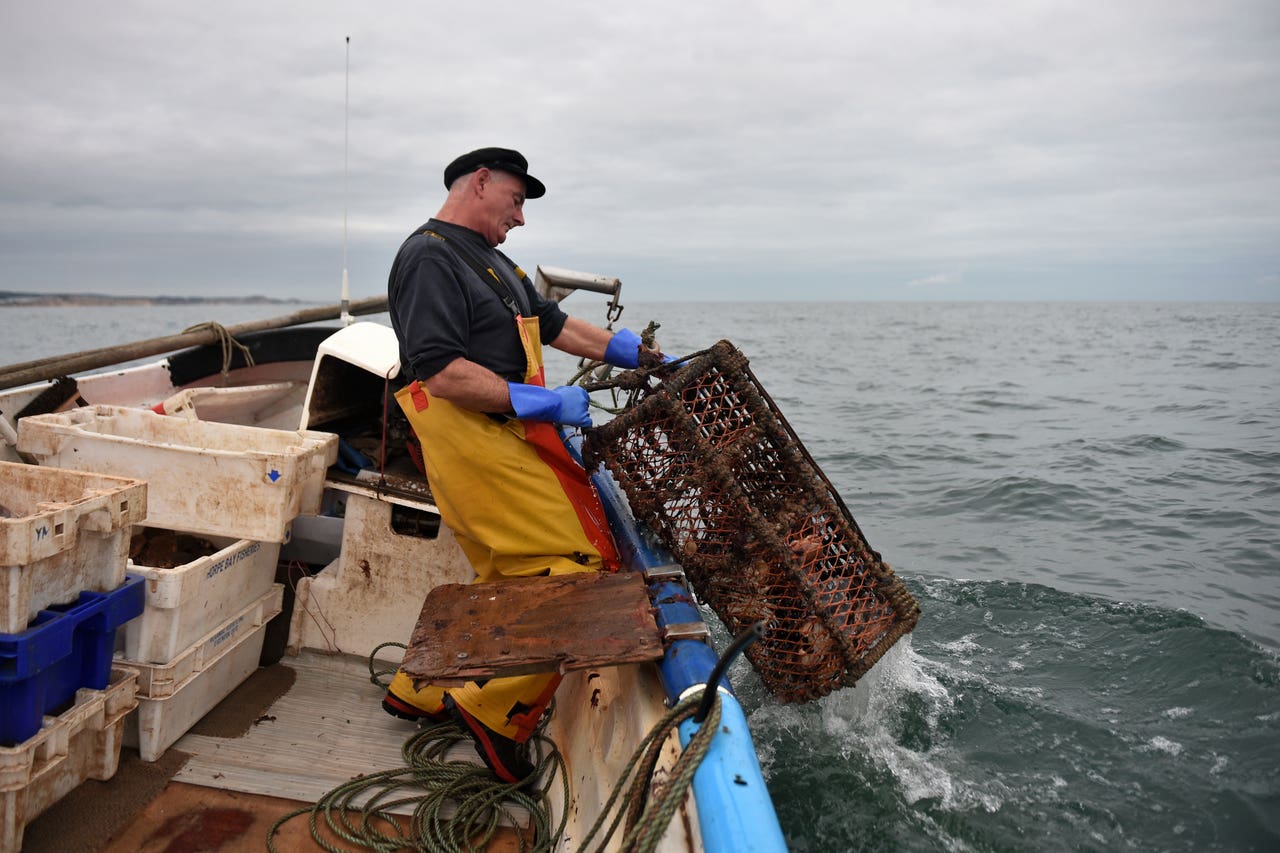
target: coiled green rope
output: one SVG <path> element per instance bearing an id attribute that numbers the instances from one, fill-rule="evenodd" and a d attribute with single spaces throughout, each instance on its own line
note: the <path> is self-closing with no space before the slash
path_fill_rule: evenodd
<path id="1" fill-rule="evenodd" d="M 282 816 L 268 831 L 267 850 L 275 852 L 274 836 L 286 822 L 308 813 L 311 836 L 318 845 L 332 853 L 348 853 L 324 839 L 319 828 L 322 821 L 332 834 L 358 849 L 389 853 L 402 850 L 483 852 L 504 823 L 519 826 L 513 808 L 526 810 L 534 833 L 530 842 L 520 833 L 520 849 L 538 853 L 551 850 L 564 832 L 565 817 L 553 828 L 547 792 L 559 776 L 565 801 L 570 797 L 564 762 L 553 742 L 539 731 L 530 740 L 531 755 L 539 756 L 535 777 L 542 782 L 539 788 L 500 783 L 487 768 L 467 761 L 448 760 L 447 755 L 458 744 L 471 745 L 470 737 L 452 722 L 426 726 L 405 741 L 401 751 L 406 766 L 358 777 L 326 793 L 315 803 Z M 369 654 L 370 682 L 383 688 L 395 669 L 376 669 L 376 652 L 387 647 L 406 648 L 402 643 L 382 643 Z M 407 833 L 392 814 L 409 806 L 413 806 Z"/>
<path id="2" fill-rule="evenodd" d="M 312 839 L 330 853 L 347 853 L 321 837 L 320 821 L 337 837 L 359 849 L 389 853 L 406 849 L 418 851 L 461 851 L 483 853 L 503 823 L 519 826 L 514 814 L 515 806 L 527 810 L 534 833 L 531 843 L 521 836 L 520 849 L 537 852 L 552 850 L 563 831 L 564 821 L 553 829 L 545 791 L 557 775 L 561 778 L 566 798 L 568 785 L 562 757 L 550 749 L 538 765 L 544 787 L 530 790 L 497 781 L 487 768 L 466 761 L 446 760 L 447 753 L 458 743 L 470 744 L 469 736 L 451 722 L 425 727 L 407 740 L 401 751 L 407 766 L 358 777 L 328 792 L 315 804 L 295 810 L 277 820 L 268 832 L 267 849 L 275 852 L 274 838 L 280 827 L 295 817 L 308 813 Z M 408 832 L 397 822 L 392 812 L 413 805 Z M 541 748 L 551 744 L 546 738 L 535 734 Z"/>
<path id="3" fill-rule="evenodd" d="M 533 838 L 518 833 L 520 850 L 540 853 L 556 848 L 567 824 L 567 812 L 553 829 L 548 792 L 558 776 L 565 804 L 570 800 L 567 768 L 555 744 L 539 730 L 530 740 L 530 754 L 537 757 L 537 787 L 500 783 L 487 768 L 470 762 L 447 760 L 446 756 L 457 744 L 471 745 L 470 737 L 452 722 L 423 727 L 405 742 L 401 750 L 406 766 L 358 777 L 326 793 L 318 802 L 281 816 L 267 831 L 267 850 L 276 853 L 275 835 L 286 822 L 307 813 L 312 840 L 331 853 L 350 853 L 321 837 L 321 821 L 333 835 L 361 850 L 389 853 L 405 850 L 457 853 L 483 853 L 503 823 L 518 825 L 513 808 L 522 808 L 529 814 Z M 673 729 L 698 711 L 700 693 L 688 697 L 665 715 L 638 746 L 580 849 L 586 850 L 616 805 L 620 807 L 596 850 L 604 850 L 625 817 L 622 851 L 644 853 L 654 850 L 683 799 L 720 723 L 720 704 L 718 695 L 705 721 L 674 766 L 669 781 L 655 785 L 652 778 L 663 746 Z M 374 657 L 379 649 L 403 644 L 385 643 L 374 649 L 369 658 L 370 682 L 385 687 L 382 679 L 396 670 L 375 670 Z M 407 832 L 394 817 L 395 810 L 413 805 Z"/>

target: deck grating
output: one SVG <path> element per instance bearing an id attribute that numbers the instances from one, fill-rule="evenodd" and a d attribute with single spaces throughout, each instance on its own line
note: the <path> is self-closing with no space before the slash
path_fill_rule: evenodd
<path id="1" fill-rule="evenodd" d="M 225 738 L 188 733 L 172 747 L 193 755 L 174 780 L 196 785 L 311 802 L 358 775 L 402 767 L 401 745 L 417 730 L 415 724 L 388 716 L 380 706 L 382 690 L 370 682 L 367 661 L 353 656 L 333 656 L 305 649 L 299 657 L 286 657 L 280 662 L 296 672 L 296 683 L 264 712 L 264 718 L 240 738 Z M 470 748 L 461 745 L 450 752 L 449 759 L 480 763 Z M 413 810 L 411 805 L 392 810 L 407 814 Z"/>

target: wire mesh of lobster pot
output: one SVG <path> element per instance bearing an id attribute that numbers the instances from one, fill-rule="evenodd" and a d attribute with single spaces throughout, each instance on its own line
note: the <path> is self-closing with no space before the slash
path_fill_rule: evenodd
<path id="1" fill-rule="evenodd" d="M 593 386 L 623 388 L 629 399 L 618 417 L 586 433 L 583 450 L 589 470 L 602 462 L 622 488 L 636 517 L 647 524 L 682 566 L 697 596 L 736 634 L 763 619 L 767 633 L 745 651 L 768 691 L 784 702 L 807 702 L 854 683 L 919 620 L 919 606 L 897 577 L 869 545 L 849 511 L 751 371 L 746 357 L 726 340 L 666 367 L 630 371 Z"/>

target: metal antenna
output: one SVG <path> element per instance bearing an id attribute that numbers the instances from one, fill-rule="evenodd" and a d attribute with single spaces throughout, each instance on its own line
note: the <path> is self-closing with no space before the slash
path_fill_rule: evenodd
<path id="1" fill-rule="evenodd" d="M 346 56 L 344 110 L 344 176 L 343 199 L 344 207 L 343 240 L 343 263 L 341 293 L 341 319 L 344 325 L 349 325 L 354 321 L 349 311 L 348 239 L 348 209 L 349 143 L 349 71 L 350 37 L 346 36 Z"/>

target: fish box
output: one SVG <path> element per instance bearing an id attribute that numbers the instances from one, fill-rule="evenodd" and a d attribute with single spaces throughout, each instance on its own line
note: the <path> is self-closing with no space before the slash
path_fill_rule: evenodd
<path id="1" fill-rule="evenodd" d="M 110 591 L 124 582 L 131 526 L 144 518 L 147 511 L 147 485 L 139 480 L 18 463 L 0 462 L 0 607 L 0 633 L 21 633 L 43 608 L 74 602 L 82 591 Z"/>
<path id="2" fill-rule="evenodd" d="M 0 746 L 9 746 L 26 740 L 37 732 L 45 715 L 55 713 L 72 700 L 80 688 L 105 689 L 110 675 L 118 628 L 143 611 L 143 580 L 130 577 L 117 589 L 107 593 L 83 592 L 76 603 L 40 611 L 27 630 L 16 634 L 0 634 Z"/>
<path id="3" fill-rule="evenodd" d="M 138 692 L 140 697 L 151 699 L 165 698 L 178 692 L 196 675 L 212 666 L 244 637 L 258 627 L 263 626 L 281 611 L 283 599 L 283 584 L 272 583 L 264 593 L 185 649 L 171 661 L 161 664 L 153 664 L 125 659 L 117 660 L 118 664 L 138 671 Z"/>
<path id="4" fill-rule="evenodd" d="M 274 542 L 285 542 L 291 520 L 300 514 L 315 514 L 319 510 L 326 470 L 337 459 L 337 435 L 306 430 L 294 431 L 200 421 L 162 415 L 148 410 L 101 405 L 23 418 L 18 425 L 18 449 L 36 458 L 43 465 L 136 477 L 147 481 L 149 493 L 146 522 L 149 526 L 205 534 Z"/>
<path id="5" fill-rule="evenodd" d="M 125 729 L 125 745 L 137 746 L 143 761 L 155 761 L 179 738 L 257 669 L 268 622 L 281 611 L 283 584 L 273 584 L 272 588 L 250 607 L 235 616 L 171 663 L 163 666 L 120 661 L 119 665 L 134 670 L 139 676 L 136 722 L 130 722 Z"/>
<path id="6" fill-rule="evenodd" d="M 616 380 L 632 397 L 620 415 L 587 433 L 582 450 L 589 470 L 602 463 L 622 488 L 637 519 L 647 524 L 682 566 L 699 598 L 709 604 L 734 635 L 763 621 L 766 634 L 744 651 L 767 689 L 782 701 L 807 702 L 854 683 L 898 640 L 916 625 L 920 612 L 915 600 L 868 542 L 841 499 L 751 371 L 745 356 L 726 340 L 658 372 L 632 371 Z"/>
<path id="7" fill-rule="evenodd" d="M 142 614 L 124 626 L 124 658 L 132 662 L 168 664 L 194 643 L 266 594 L 274 581 L 281 545 L 277 543 L 190 534 L 143 527 L 135 529 L 128 574 L 145 579 L 146 599 Z"/>
<path id="8" fill-rule="evenodd" d="M 111 779 L 118 769 L 126 717 L 136 706 L 136 675 L 127 669 L 112 669 L 107 685 L 101 690 L 79 689 L 71 707 L 59 715 L 46 717 L 37 734 L 14 746 L 0 748 L 0 852 L 20 850 L 25 827 L 34 819 L 88 779 L 103 781 Z"/>

